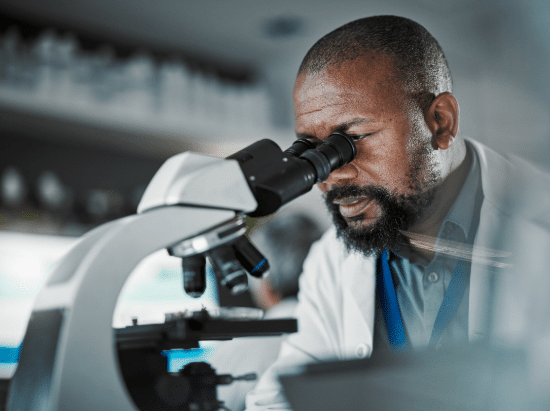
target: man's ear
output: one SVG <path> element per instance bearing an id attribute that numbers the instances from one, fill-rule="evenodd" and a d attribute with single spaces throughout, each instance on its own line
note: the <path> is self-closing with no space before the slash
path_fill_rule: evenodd
<path id="1" fill-rule="evenodd" d="M 438 149 L 445 150 L 451 146 L 458 131 L 459 117 L 459 108 L 458 103 L 452 94 L 448 92 L 443 92 L 434 99 L 429 107 L 425 117 L 426 123 L 432 133 L 432 145 L 434 149 Z"/>

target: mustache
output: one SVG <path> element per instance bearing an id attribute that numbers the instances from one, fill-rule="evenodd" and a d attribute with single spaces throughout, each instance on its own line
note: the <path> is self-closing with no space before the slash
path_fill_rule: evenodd
<path id="1" fill-rule="evenodd" d="M 335 186 L 329 190 L 324 194 L 325 203 L 330 207 L 335 207 L 334 201 L 337 199 L 342 199 L 348 197 L 367 197 L 371 199 L 376 200 L 380 203 L 385 203 L 385 201 L 390 195 L 387 189 L 380 186 L 368 185 L 370 186 L 361 186 L 353 184 L 348 184 L 350 185 Z"/>

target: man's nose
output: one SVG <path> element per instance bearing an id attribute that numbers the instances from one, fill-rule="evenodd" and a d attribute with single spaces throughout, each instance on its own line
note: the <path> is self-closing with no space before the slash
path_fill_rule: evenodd
<path id="1" fill-rule="evenodd" d="M 333 171 L 325 181 L 319 184 L 319 188 L 324 192 L 328 191 L 332 186 L 337 185 L 341 185 L 347 181 L 352 182 L 350 181 L 357 177 L 357 168 L 353 164 L 353 162 L 351 162 L 338 169 Z"/>

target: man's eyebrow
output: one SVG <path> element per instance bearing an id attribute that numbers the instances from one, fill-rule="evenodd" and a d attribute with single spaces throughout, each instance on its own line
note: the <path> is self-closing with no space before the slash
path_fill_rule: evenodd
<path id="1" fill-rule="evenodd" d="M 347 122 L 342 123 L 337 126 L 333 131 L 336 132 L 345 133 L 351 126 L 365 124 L 374 122 L 374 120 L 368 117 L 362 117 L 360 118 L 355 118 Z M 313 138 L 315 137 L 306 133 L 300 133 L 296 133 L 297 138 Z"/>
<path id="2" fill-rule="evenodd" d="M 368 117 L 363 117 L 359 118 L 355 118 L 347 122 L 339 124 L 334 131 L 339 132 L 344 132 L 348 130 L 351 126 L 365 124 L 374 122 L 374 120 Z"/>

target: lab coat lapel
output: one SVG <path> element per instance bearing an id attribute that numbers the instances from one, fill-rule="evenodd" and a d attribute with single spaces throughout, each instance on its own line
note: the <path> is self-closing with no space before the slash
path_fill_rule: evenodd
<path id="1" fill-rule="evenodd" d="M 478 340 L 487 336 L 490 324 L 491 300 L 493 293 L 494 275 L 498 273 L 499 269 L 476 261 L 481 255 L 478 247 L 493 249 L 497 248 L 499 243 L 499 228 L 504 227 L 509 218 L 505 211 L 505 197 L 507 178 L 513 170 L 513 166 L 508 160 L 477 142 L 469 140 L 476 152 L 480 161 L 482 186 L 484 197 L 481 208 L 479 225 L 474 244 L 473 260 L 471 267 L 469 299 L 469 337 L 470 341 Z"/>
<path id="2" fill-rule="evenodd" d="M 490 326 L 491 298 L 493 294 L 494 275 L 498 275 L 498 268 L 482 263 L 475 261 L 480 257 L 479 247 L 491 249 L 495 248 L 496 240 L 495 236 L 496 232 L 495 227 L 503 227 L 506 223 L 506 218 L 504 214 L 497 209 L 490 203 L 484 201 L 481 211 L 478 232 L 474 244 L 473 261 L 471 267 L 469 302 L 469 337 L 470 341 L 475 341 L 486 337 Z"/>
<path id="3" fill-rule="evenodd" d="M 343 321 L 345 356 L 349 357 L 362 358 L 370 355 L 372 351 L 375 308 L 375 257 L 366 258 L 359 254 L 352 253 L 344 260 L 342 265 L 345 283 L 343 299 L 344 309 Z"/>

